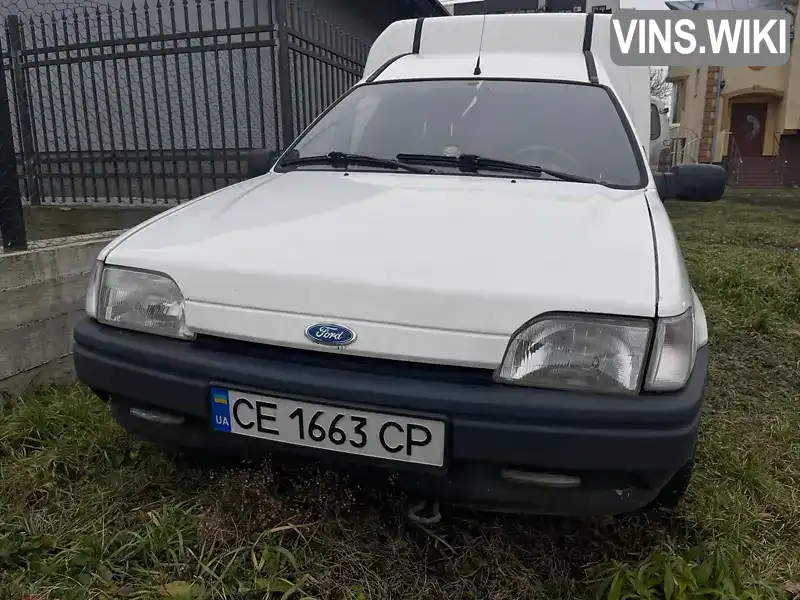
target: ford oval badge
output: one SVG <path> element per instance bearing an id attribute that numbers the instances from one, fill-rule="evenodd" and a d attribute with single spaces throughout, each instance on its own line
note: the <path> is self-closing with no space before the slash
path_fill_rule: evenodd
<path id="1" fill-rule="evenodd" d="M 323 345 L 337 347 L 341 347 L 349 345 L 355 341 L 357 336 L 354 331 L 342 325 L 329 323 L 319 323 L 310 326 L 306 329 L 305 334 L 307 338 L 316 343 Z"/>

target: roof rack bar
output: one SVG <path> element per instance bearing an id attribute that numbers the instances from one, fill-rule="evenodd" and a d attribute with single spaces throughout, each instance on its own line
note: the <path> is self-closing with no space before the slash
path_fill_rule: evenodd
<path id="1" fill-rule="evenodd" d="M 587 13 L 586 17 L 583 44 L 583 51 L 585 59 L 589 81 L 591 83 L 599 83 L 594 57 L 591 50 L 591 46 L 593 31 L 593 13 Z"/>
<path id="2" fill-rule="evenodd" d="M 422 29 L 425 18 L 422 17 L 417 19 L 415 27 L 412 49 L 412 54 L 419 54 L 420 50 L 422 31 Z"/>

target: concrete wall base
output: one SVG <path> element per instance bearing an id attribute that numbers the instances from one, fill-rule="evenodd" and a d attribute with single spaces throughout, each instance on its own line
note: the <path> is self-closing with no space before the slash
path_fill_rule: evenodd
<path id="1" fill-rule="evenodd" d="M 88 277 L 98 254 L 118 233 L 103 233 L 63 239 L 61 243 L 20 252 L 0 254 L 0 363 L 0 395 L 18 393 L 31 384 L 46 380 L 69 378 L 72 374 L 72 326 L 83 313 Z"/>

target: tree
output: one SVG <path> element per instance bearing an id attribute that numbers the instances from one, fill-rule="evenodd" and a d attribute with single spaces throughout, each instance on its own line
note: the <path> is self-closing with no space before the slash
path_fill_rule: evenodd
<path id="1" fill-rule="evenodd" d="M 671 85 L 666 78 L 666 70 L 664 69 L 650 67 L 650 95 L 662 100 L 666 100 L 671 95 Z"/>

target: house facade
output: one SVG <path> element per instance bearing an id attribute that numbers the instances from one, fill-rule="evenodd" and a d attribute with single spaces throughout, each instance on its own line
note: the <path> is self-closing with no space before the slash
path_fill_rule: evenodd
<path id="1" fill-rule="evenodd" d="M 800 45 L 792 42 L 790 59 L 785 65 L 776 67 L 669 67 L 668 79 L 672 84 L 672 136 L 675 140 L 675 162 L 711 162 L 727 166 L 731 183 L 747 187 L 768 187 L 800 184 Z M 707 10 L 741 8 L 786 10 L 794 20 L 797 6 L 771 0 L 752 0 L 753 4 L 748 7 L 723 5 L 724 0 L 713 2 L 667 2 L 671 10 Z"/>

